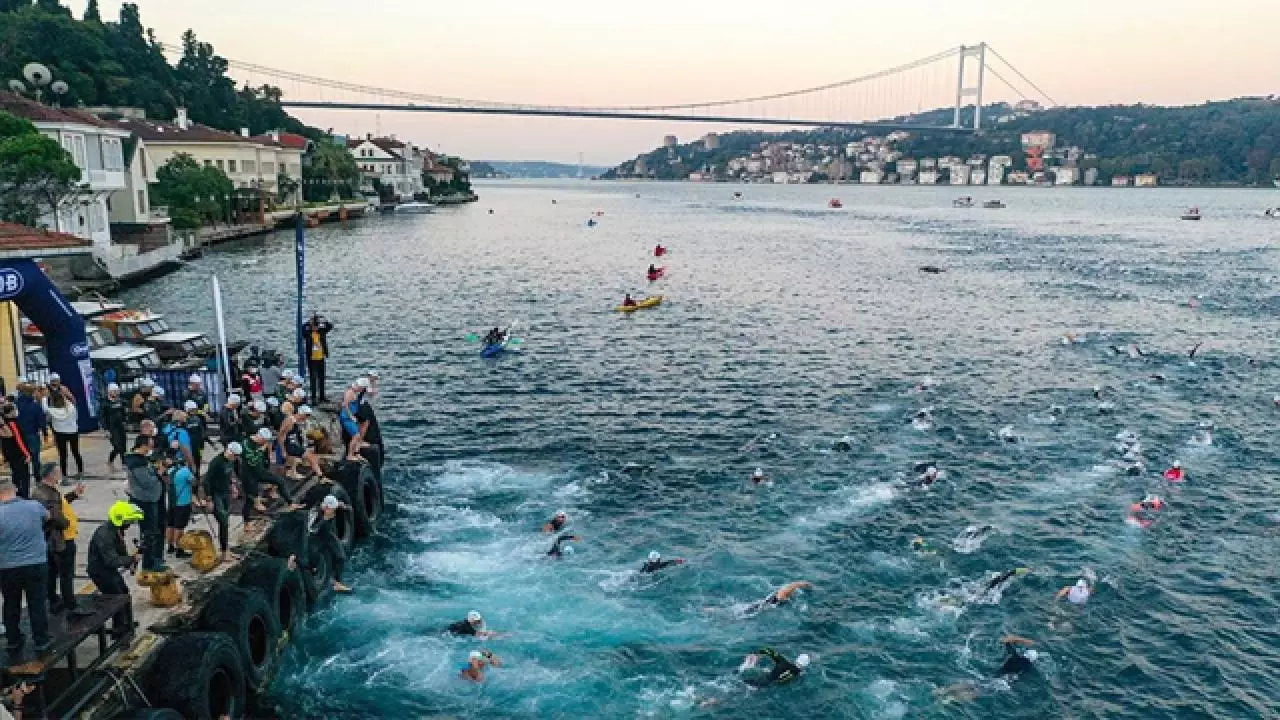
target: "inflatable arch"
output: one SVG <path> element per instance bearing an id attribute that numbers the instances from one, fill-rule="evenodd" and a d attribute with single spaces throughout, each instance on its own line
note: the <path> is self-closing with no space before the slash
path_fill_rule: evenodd
<path id="1" fill-rule="evenodd" d="M 57 373 L 76 398 L 81 433 L 98 428 L 98 405 L 95 393 L 89 347 L 82 318 L 69 304 L 34 261 L 27 259 L 0 260 L 0 300 L 13 301 L 44 335 L 50 370 Z"/>

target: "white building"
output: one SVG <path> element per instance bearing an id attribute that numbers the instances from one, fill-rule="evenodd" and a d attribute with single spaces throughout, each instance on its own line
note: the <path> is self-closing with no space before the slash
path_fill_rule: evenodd
<path id="1" fill-rule="evenodd" d="M 1077 167 L 1060 167 L 1055 169 L 1055 185 L 1064 186 L 1075 185 L 1079 179 L 1079 173 Z"/>
<path id="2" fill-rule="evenodd" d="M 968 185 L 970 181 L 971 169 L 968 165 L 958 164 L 954 164 L 950 166 L 950 185 Z"/>
<path id="3" fill-rule="evenodd" d="M 375 178 L 382 187 L 390 188 L 399 201 L 410 200 L 417 194 L 424 192 L 422 177 L 424 158 L 422 150 L 411 143 L 400 142 L 396 137 L 375 138 L 370 134 L 363 139 L 348 139 L 348 148 L 355 160 L 367 189 L 372 190 Z M 637 162 L 637 175 L 644 172 Z"/>
<path id="4" fill-rule="evenodd" d="M 880 184 L 882 181 L 884 176 L 882 171 L 877 170 L 862 170 L 859 177 L 859 182 L 865 184 Z"/>
<path id="5" fill-rule="evenodd" d="M 937 171 L 932 169 L 921 170 L 918 179 L 918 183 L 922 185 L 935 185 L 938 183 L 939 175 Z"/>
<path id="6" fill-rule="evenodd" d="M 49 229 L 74 235 L 92 241 L 95 256 L 109 249 L 112 243 L 107 202 L 108 195 L 127 188 L 123 144 L 130 134 L 92 115 L 77 110 L 49 107 L 12 93 L 0 92 L 0 110 L 32 122 L 39 132 L 57 141 L 70 155 L 81 172 L 80 181 L 86 188 L 43 219 Z"/>

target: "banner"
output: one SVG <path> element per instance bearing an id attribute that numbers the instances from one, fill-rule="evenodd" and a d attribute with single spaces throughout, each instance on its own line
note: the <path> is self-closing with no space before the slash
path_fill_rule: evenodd
<path id="1" fill-rule="evenodd" d="M 300 210 L 295 217 L 295 251 L 297 287 L 296 292 L 296 316 L 295 320 L 296 344 L 298 359 L 298 371 L 304 379 L 307 371 L 307 366 L 303 336 L 303 308 L 305 273 L 305 219 L 303 214 Z"/>
<path id="2" fill-rule="evenodd" d="M 227 350 L 227 345 L 221 292 L 218 278 L 215 275 L 211 277 L 214 308 L 217 326 L 219 355 L 223 372 L 226 376 L 228 392 L 237 386 L 233 378 Z"/>

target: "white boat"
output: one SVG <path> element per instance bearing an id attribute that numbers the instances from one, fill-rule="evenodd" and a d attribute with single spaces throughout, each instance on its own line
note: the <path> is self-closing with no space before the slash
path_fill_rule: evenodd
<path id="1" fill-rule="evenodd" d="M 412 201 L 414 202 L 403 203 L 396 206 L 394 212 L 398 214 L 425 214 L 433 212 L 435 205 L 426 202 Z"/>
<path id="2" fill-rule="evenodd" d="M 1181 217 L 1182 220 L 1189 220 L 1196 221 L 1200 220 L 1202 216 L 1198 207 L 1193 207 L 1184 212 Z"/>
<path id="3" fill-rule="evenodd" d="M 991 200 L 983 203 L 983 207 L 987 209 L 1004 209 L 1006 206 L 1002 201 L 998 200 Z"/>
<path id="4" fill-rule="evenodd" d="M 972 196 L 962 196 L 964 197 L 957 198 L 953 200 L 953 207 L 960 208 L 972 208 L 974 203 Z"/>

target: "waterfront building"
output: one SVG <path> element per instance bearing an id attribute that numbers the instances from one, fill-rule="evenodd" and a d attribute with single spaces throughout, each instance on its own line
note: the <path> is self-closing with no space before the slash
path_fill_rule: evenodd
<path id="1" fill-rule="evenodd" d="M 968 185 L 970 181 L 971 169 L 968 165 L 958 164 L 954 164 L 950 166 L 950 185 Z"/>
<path id="2" fill-rule="evenodd" d="M 679 143 L 677 136 L 673 135 L 666 135 L 663 139 L 663 147 L 667 149 L 673 149 L 677 147 Z"/>
<path id="3" fill-rule="evenodd" d="M 860 172 L 859 182 L 865 184 L 878 184 L 882 182 L 883 178 L 883 171 L 872 169 L 867 169 Z"/>
<path id="4" fill-rule="evenodd" d="M 1075 167 L 1059 167 L 1055 169 L 1055 180 L 1054 185 L 1063 186 L 1075 185 L 1079 179 L 1078 169 Z"/>
<path id="5" fill-rule="evenodd" d="M 1013 171 L 1008 173 L 1006 180 L 1008 185 L 1027 185 L 1030 181 L 1030 176 L 1028 172 L 1024 171 Z"/>
<path id="6" fill-rule="evenodd" d="M 928 169 L 919 171 L 918 184 L 923 185 L 935 185 L 938 183 L 939 175 L 937 171 L 933 169 Z"/>
<path id="7" fill-rule="evenodd" d="M 1093 186 L 1098 184 L 1099 172 L 1098 168 L 1094 167 L 1084 169 L 1083 184 L 1087 186 Z"/>
<path id="8" fill-rule="evenodd" d="M 1143 173 L 1134 176 L 1134 187 L 1145 188 L 1153 188 L 1158 186 L 1158 176 L 1153 173 Z"/>
<path id="9" fill-rule="evenodd" d="M 348 139 L 348 149 L 352 154 L 361 173 L 362 183 L 366 191 L 373 192 L 375 180 L 398 200 L 411 200 L 417 194 L 424 192 L 422 173 L 424 166 L 423 151 L 411 143 L 401 141 L 395 136 L 374 138 L 370 133 L 364 139 Z M 641 173 L 641 163 L 637 159 L 637 174 Z"/>
<path id="10" fill-rule="evenodd" d="M 1111 177 L 1111 187 L 1129 187 L 1132 183 L 1131 177 L 1123 175 L 1119 175 Z"/>
<path id="11" fill-rule="evenodd" d="M 981 167 L 971 168 L 970 177 L 970 184 L 977 185 L 985 185 L 987 182 L 987 171 Z"/>
<path id="12" fill-rule="evenodd" d="M 703 137 L 702 141 L 705 150 L 709 151 L 719 149 L 720 145 L 719 137 L 716 133 L 712 132 L 707 134 Z"/>

